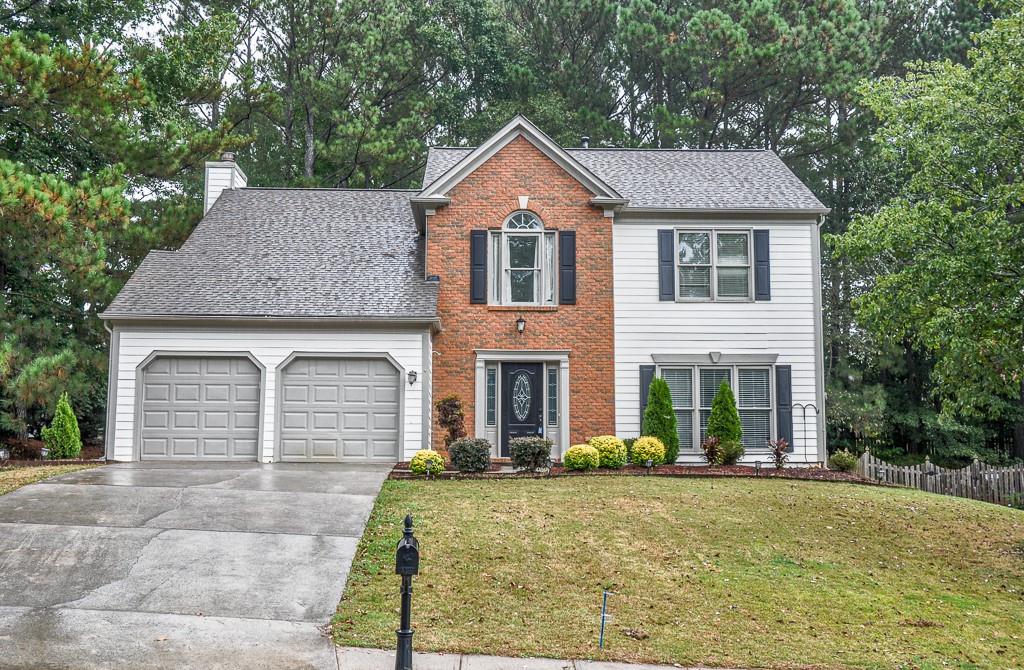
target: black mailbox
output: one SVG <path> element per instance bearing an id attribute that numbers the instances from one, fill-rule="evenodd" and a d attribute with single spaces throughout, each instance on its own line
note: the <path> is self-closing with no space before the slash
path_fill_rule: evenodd
<path id="1" fill-rule="evenodd" d="M 396 554 L 396 574 L 403 576 L 412 576 L 418 574 L 419 562 L 419 554 L 418 541 L 413 535 L 412 520 L 411 515 L 407 515 L 405 519 L 405 526 L 403 536 L 398 542 Z"/>

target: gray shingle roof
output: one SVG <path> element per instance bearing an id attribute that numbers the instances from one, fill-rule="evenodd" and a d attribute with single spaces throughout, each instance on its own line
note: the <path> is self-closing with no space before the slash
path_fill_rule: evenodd
<path id="1" fill-rule="evenodd" d="M 179 251 L 152 251 L 104 313 L 105 317 L 156 315 L 167 316 L 202 316 L 430 319 L 436 318 L 437 283 L 424 281 L 423 240 L 417 231 L 409 198 L 416 192 L 388 190 L 249 189 L 225 190 Z"/>
<path id="2" fill-rule="evenodd" d="M 577 161 L 629 200 L 627 208 L 824 210 L 824 206 L 804 184 L 795 176 L 774 152 L 758 150 L 726 151 L 577 148 L 565 150 Z M 471 152 L 472 148 L 430 148 L 424 179 L 424 188 Z"/>

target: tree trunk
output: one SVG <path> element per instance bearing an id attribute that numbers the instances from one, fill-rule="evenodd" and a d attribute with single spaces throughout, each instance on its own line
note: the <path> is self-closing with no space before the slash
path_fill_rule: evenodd
<path id="1" fill-rule="evenodd" d="M 304 167 L 304 175 L 308 178 L 312 178 L 314 173 L 315 153 L 315 144 L 313 122 L 313 111 L 311 106 L 307 103 L 305 106 L 305 144 Z"/>
<path id="2" fill-rule="evenodd" d="M 1013 439 L 1013 457 L 1020 459 L 1024 459 L 1024 417 L 1020 417 L 1016 422 L 1014 426 Z M 1018 402 L 1023 414 L 1024 412 L 1024 379 L 1022 379 L 1020 386 L 1020 394 Z"/>

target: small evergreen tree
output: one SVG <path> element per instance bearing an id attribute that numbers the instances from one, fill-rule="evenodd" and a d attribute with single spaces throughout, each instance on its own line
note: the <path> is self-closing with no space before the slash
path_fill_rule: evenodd
<path id="1" fill-rule="evenodd" d="M 55 414 L 50 426 L 42 428 L 42 438 L 49 451 L 49 458 L 55 459 L 66 458 L 75 458 L 79 456 L 82 446 L 80 432 L 77 420 L 68 400 L 68 396 L 66 392 L 61 395 L 56 408 Z"/>
<path id="2" fill-rule="evenodd" d="M 647 403 L 643 418 L 641 432 L 643 436 L 657 437 L 665 446 L 665 463 L 672 464 L 676 461 L 679 449 L 679 438 L 677 430 L 677 420 L 673 410 L 670 390 L 666 381 L 659 377 L 655 377 L 650 384 Z"/>
<path id="3" fill-rule="evenodd" d="M 734 396 L 728 383 L 723 381 L 713 400 L 711 411 L 708 419 L 706 435 L 710 437 L 717 437 L 723 442 L 740 442 L 742 437 L 742 427 Z"/>

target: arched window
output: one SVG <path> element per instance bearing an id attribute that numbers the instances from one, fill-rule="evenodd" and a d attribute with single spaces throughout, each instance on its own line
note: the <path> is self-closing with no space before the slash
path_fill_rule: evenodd
<path id="1" fill-rule="evenodd" d="M 514 212 L 506 218 L 500 231 L 491 232 L 491 270 L 490 303 L 497 304 L 547 305 L 555 303 L 555 235 L 553 231 L 546 231 L 541 220 L 535 213 L 525 210 Z"/>

